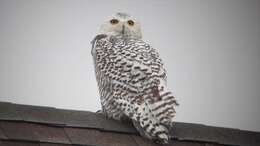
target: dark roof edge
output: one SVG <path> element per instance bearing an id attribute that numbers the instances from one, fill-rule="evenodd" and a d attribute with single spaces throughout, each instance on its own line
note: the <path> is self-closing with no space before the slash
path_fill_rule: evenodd
<path id="1" fill-rule="evenodd" d="M 124 124 L 120 122 L 110 119 L 108 119 L 101 114 L 85 111 L 61 109 L 51 107 L 16 104 L 8 102 L 0 102 L 0 120 L 17 121 L 31 122 L 35 123 L 46 124 L 54 126 L 72 127 L 85 128 L 89 128 L 96 129 L 104 131 L 124 133 L 131 134 L 138 134 L 131 124 Z M 260 132 L 247 131 L 243 130 L 229 128 L 209 126 L 202 124 L 196 124 L 188 123 L 176 122 L 172 128 L 170 132 L 173 139 L 183 140 L 188 141 L 197 141 L 213 143 L 231 145 L 251 145 L 253 146 L 260 145 Z"/>

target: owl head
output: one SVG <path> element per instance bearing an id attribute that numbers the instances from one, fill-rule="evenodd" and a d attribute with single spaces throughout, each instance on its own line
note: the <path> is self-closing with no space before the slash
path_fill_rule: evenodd
<path id="1" fill-rule="evenodd" d="M 115 15 L 111 17 L 102 24 L 100 28 L 100 34 L 113 35 L 118 35 L 122 36 L 126 38 L 130 38 L 141 39 L 142 37 L 141 29 L 140 24 L 138 21 L 129 15 L 125 13 L 116 13 Z"/>

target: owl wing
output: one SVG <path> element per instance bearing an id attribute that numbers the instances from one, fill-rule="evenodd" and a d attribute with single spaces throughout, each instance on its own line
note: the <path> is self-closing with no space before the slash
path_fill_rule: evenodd
<path id="1" fill-rule="evenodd" d="M 166 72 L 163 67 L 163 63 L 155 49 L 154 49 L 148 44 L 140 40 L 130 39 L 126 40 L 114 37 L 110 37 L 104 35 L 96 37 L 93 42 L 92 54 L 94 58 L 95 66 L 95 70 L 101 96 L 101 101 L 104 111 L 111 117 L 115 119 L 122 119 L 122 117 L 127 117 L 133 120 L 135 126 L 142 135 L 151 139 L 162 139 L 168 141 L 167 128 L 161 124 L 167 124 L 171 123 L 175 113 L 173 106 L 173 104 L 177 104 L 176 100 L 166 88 Z"/>

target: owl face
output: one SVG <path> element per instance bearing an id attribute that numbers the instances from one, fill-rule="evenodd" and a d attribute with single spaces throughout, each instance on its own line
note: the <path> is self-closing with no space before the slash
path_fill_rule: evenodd
<path id="1" fill-rule="evenodd" d="M 137 20 L 133 18 L 129 15 L 124 13 L 116 13 L 116 14 L 102 24 L 100 30 L 100 34 L 115 35 L 120 35 L 124 37 L 129 38 L 141 39 L 142 37 L 141 31 L 140 24 Z"/>

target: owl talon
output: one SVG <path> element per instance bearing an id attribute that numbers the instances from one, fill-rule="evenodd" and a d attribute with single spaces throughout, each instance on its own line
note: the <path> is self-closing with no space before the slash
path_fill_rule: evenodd
<path id="1" fill-rule="evenodd" d="M 98 113 L 103 114 L 103 111 L 102 110 L 99 110 L 95 112 Z"/>

